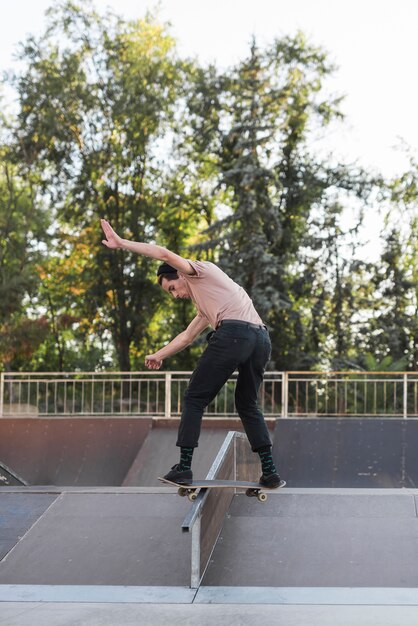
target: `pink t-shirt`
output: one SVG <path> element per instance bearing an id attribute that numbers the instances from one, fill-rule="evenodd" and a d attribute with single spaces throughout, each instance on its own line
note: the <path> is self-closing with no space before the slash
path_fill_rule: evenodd
<path id="1" fill-rule="evenodd" d="M 199 315 L 206 318 L 212 327 L 216 328 L 222 320 L 231 319 L 245 321 L 257 324 L 263 323 L 255 308 L 251 299 L 244 289 L 236 283 L 215 264 L 205 261 L 188 261 L 195 271 L 196 275 L 189 275 L 178 272 L 186 281 L 190 296 L 196 306 Z"/>

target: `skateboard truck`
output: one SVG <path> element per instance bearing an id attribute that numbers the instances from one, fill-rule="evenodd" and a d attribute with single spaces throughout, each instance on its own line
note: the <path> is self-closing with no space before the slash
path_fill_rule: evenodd
<path id="1" fill-rule="evenodd" d="M 199 487 L 179 487 L 177 492 L 179 496 L 183 497 L 187 496 L 190 502 L 195 501 L 198 495 L 198 491 Z M 268 495 L 264 492 L 263 492 L 261 486 L 260 489 L 256 488 L 247 488 L 245 491 L 246 496 L 251 497 L 256 497 L 260 502 L 264 502 L 268 499 Z M 200 488 L 205 488 L 204 486 Z"/>
<path id="2" fill-rule="evenodd" d="M 177 492 L 180 497 L 188 497 L 189 501 L 194 502 L 198 495 L 199 489 L 226 488 L 239 489 L 244 490 L 247 497 L 256 497 L 258 501 L 264 503 L 269 498 L 265 490 L 274 490 L 271 488 L 265 487 L 256 482 L 224 480 L 220 479 L 196 481 L 190 484 L 181 484 L 173 482 L 163 478 L 159 478 L 160 481 L 177 487 Z M 286 483 L 282 480 L 276 488 L 284 487 Z"/>

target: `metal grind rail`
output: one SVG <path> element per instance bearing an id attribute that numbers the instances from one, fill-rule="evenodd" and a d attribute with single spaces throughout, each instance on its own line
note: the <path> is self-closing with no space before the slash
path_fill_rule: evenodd
<path id="1" fill-rule="evenodd" d="M 225 517 L 234 495 L 234 490 L 226 489 L 219 490 L 209 489 L 201 489 L 189 512 L 182 523 L 182 531 L 192 535 L 191 544 L 191 588 L 197 589 L 201 583 L 223 525 Z M 207 480 L 221 479 L 230 480 L 258 480 L 259 469 L 256 457 L 251 450 L 246 436 L 242 433 L 230 431 L 224 441 L 206 477 Z"/>

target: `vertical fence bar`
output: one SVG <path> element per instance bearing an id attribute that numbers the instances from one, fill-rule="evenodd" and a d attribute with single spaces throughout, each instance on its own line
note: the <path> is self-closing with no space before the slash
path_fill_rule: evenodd
<path id="1" fill-rule="evenodd" d="M 3 416 L 4 398 L 4 372 L 1 372 L 0 375 L 0 418 L 4 417 Z"/>
<path id="2" fill-rule="evenodd" d="M 282 374 L 282 417 L 287 417 L 288 413 L 288 384 L 289 380 L 287 371 Z"/>
<path id="3" fill-rule="evenodd" d="M 354 384 L 354 413 L 357 414 L 357 382 L 355 379 Z"/>
<path id="4" fill-rule="evenodd" d="M 57 381 L 55 381 L 54 386 L 54 409 L 56 415 L 58 412 L 58 386 L 59 382 Z"/>
<path id="5" fill-rule="evenodd" d="M 368 401 L 367 390 L 368 386 L 367 385 L 367 381 L 368 380 L 364 379 L 364 399 L 363 410 L 363 414 L 367 415 L 367 399 Z"/>
<path id="6" fill-rule="evenodd" d="M 179 414 L 180 414 L 181 401 L 180 402 L 181 392 L 181 379 L 177 380 L 177 396 L 176 413 Z"/>
<path id="7" fill-rule="evenodd" d="M 329 412 L 328 403 L 329 399 L 328 386 L 328 380 L 325 376 L 323 383 L 323 401 L 322 405 L 323 409 L 322 413 L 324 414 L 328 414 Z"/>
<path id="8" fill-rule="evenodd" d="M 172 376 L 171 372 L 166 372 L 165 375 L 165 417 L 170 419 L 171 415 L 171 396 L 172 380 Z"/>
<path id="9" fill-rule="evenodd" d="M 405 420 L 408 416 L 408 404 L 407 406 L 408 399 L 407 392 L 408 382 L 408 378 L 406 373 L 404 373 L 403 376 L 403 417 Z"/>
<path id="10" fill-rule="evenodd" d="M 64 414 L 68 413 L 67 412 L 67 390 L 68 382 L 66 379 L 64 382 Z"/>
<path id="11" fill-rule="evenodd" d="M 335 413 L 338 414 L 339 396 L 339 391 L 338 378 L 336 378 L 335 381 L 335 392 L 334 390 L 335 396 L 335 404 L 334 402 L 335 409 Z"/>
<path id="12" fill-rule="evenodd" d="M 348 413 L 348 381 L 349 380 L 345 379 L 344 384 L 344 412 L 347 413 Z"/>

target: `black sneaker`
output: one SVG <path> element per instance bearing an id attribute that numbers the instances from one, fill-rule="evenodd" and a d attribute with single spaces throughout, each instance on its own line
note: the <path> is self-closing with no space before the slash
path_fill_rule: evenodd
<path id="1" fill-rule="evenodd" d="M 276 488 L 280 486 L 281 480 L 279 474 L 276 472 L 269 474 L 268 475 L 264 474 L 260 477 L 259 483 L 263 486 L 270 488 Z"/>
<path id="2" fill-rule="evenodd" d="M 188 484 L 192 483 L 193 479 L 193 475 L 192 470 L 179 470 L 179 464 L 175 464 L 171 469 L 164 477 L 165 479 L 175 483 L 182 484 Z"/>

